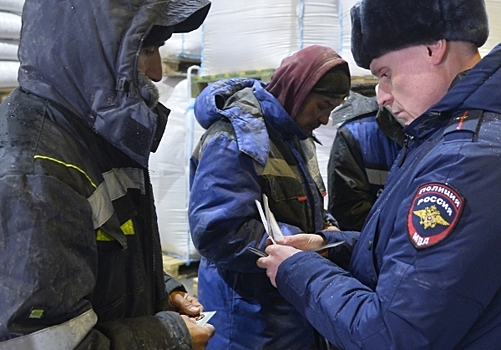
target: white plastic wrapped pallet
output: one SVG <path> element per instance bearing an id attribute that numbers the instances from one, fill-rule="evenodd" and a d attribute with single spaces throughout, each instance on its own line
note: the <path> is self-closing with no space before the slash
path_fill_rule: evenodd
<path id="1" fill-rule="evenodd" d="M 11 61 L 0 61 L 0 88 L 12 88 L 17 86 L 17 75 L 19 67 L 19 62 Z"/>
<path id="2" fill-rule="evenodd" d="M 189 95 L 189 85 L 186 79 L 179 81 L 171 90 L 168 79 L 157 84 L 161 92 L 160 101 L 171 110 L 166 129 L 158 149 L 150 158 L 150 174 L 154 191 L 162 247 L 163 251 L 186 261 L 198 260 L 200 256 L 193 245 L 189 231 L 188 218 L 189 170 L 189 159 L 193 149 L 204 131 L 195 120 L 193 110 L 193 100 Z"/>
<path id="3" fill-rule="evenodd" d="M 5 42 L 11 42 L 18 43 L 20 35 L 21 25 L 22 22 L 21 17 L 19 14 L 4 11 L 0 11 L 0 41 Z"/>
<path id="4" fill-rule="evenodd" d="M 10 12 L 20 14 L 22 13 L 22 9 L 24 5 L 25 0 L 0 0 L 0 11 Z"/>
<path id="5" fill-rule="evenodd" d="M 200 75 L 212 75 L 226 73 L 277 68 L 283 58 L 302 48 L 315 44 L 322 44 L 340 50 L 340 33 L 337 2 L 330 0 L 278 0 L 271 2 L 267 0 L 214 0 L 211 9 L 203 27 L 202 68 Z"/>
<path id="6" fill-rule="evenodd" d="M 204 27 L 200 27 L 196 30 L 188 33 L 177 33 L 173 34 L 171 38 L 165 42 L 165 43 L 160 49 L 160 53 L 163 59 L 170 60 L 176 60 L 184 58 L 194 59 L 201 60 L 202 42 L 202 28 Z"/>
<path id="7" fill-rule="evenodd" d="M 0 0 L 0 89 L 9 89 L 17 86 L 17 76 L 19 65 L 17 54 L 19 38 L 20 37 L 21 23 L 22 23 L 20 14 L 24 1 L 11 1 Z"/>
<path id="8" fill-rule="evenodd" d="M 0 42 L 0 61 L 18 61 L 17 50 L 18 52 L 18 45 L 16 44 L 10 43 Z"/>

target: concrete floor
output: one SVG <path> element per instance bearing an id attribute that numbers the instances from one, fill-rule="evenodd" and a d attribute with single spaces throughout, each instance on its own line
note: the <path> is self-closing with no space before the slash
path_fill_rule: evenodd
<path id="1" fill-rule="evenodd" d="M 197 292 L 196 279 L 198 271 L 198 267 L 199 263 L 197 262 L 192 262 L 188 265 L 182 266 L 179 267 L 179 278 L 177 278 L 185 287 L 189 294 L 196 297 Z"/>
<path id="2" fill-rule="evenodd" d="M 194 280 L 193 282 L 194 277 L 187 277 L 189 278 L 184 278 L 179 280 L 185 287 L 188 293 L 191 295 L 196 297 L 193 286 L 194 286 Z"/>

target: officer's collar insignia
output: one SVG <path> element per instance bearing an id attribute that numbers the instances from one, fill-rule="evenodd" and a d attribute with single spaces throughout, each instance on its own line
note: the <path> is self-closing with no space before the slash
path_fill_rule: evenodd
<path id="1" fill-rule="evenodd" d="M 407 225 L 409 238 L 415 247 L 419 249 L 426 248 L 434 245 L 441 241 L 450 234 L 460 218 L 461 213 L 464 204 L 464 200 L 458 191 L 448 185 L 440 183 L 428 183 L 419 187 L 412 201 L 407 217 Z"/>

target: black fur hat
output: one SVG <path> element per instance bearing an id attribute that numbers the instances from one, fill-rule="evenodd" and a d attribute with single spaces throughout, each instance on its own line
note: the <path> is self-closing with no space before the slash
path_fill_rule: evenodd
<path id="1" fill-rule="evenodd" d="M 451 41 L 469 41 L 474 43 L 479 47 L 485 43 L 489 32 L 487 15 L 484 0 L 362 0 L 351 8 L 352 29 L 351 44 L 352 53 L 355 61 L 359 66 L 368 69 L 372 60 L 392 51 L 415 45 L 430 43 L 437 40 L 444 39 Z"/>

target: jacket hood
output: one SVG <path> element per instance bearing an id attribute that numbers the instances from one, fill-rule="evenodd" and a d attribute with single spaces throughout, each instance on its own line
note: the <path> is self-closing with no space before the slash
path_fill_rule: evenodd
<path id="1" fill-rule="evenodd" d="M 198 122 L 204 129 L 208 129 L 212 124 L 220 119 L 225 113 L 229 120 L 232 116 L 231 112 L 224 113 L 223 108 L 224 110 L 227 100 L 237 92 L 245 88 L 253 87 L 256 82 L 256 79 L 240 78 L 234 78 L 217 81 L 207 86 L 195 100 L 194 111 L 195 116 Z"/>
<path id="2" fill-rule="evenodd" d="M 142 88 L 138 82 L 137 60 L 144 39 L 154 25 L 163 26 L 172 33 L 190 31 L 199 27 L 207 15 L 210 5 L 209 0 L 88 0 L 84 1 L 68 0 L 26 0 L 23 12 L 23 22 L 19 50 L 20 67 L 18 77 L 20 86 L 26 90 L 63 106 L 80 118 L 98 134 L 141 164 L 146 167 L 157 127 L 157 114 L 149 108 L 141 92 Z"/>
<path id="3" fill-rule="evenodd" d="M 266 88 L 268 83 L 250 78 L 232 78 L 215 82 L 206 87 L 196 99 L 194 107 L 195 116 L 198 122 L 204 129 L 208 129 L 211 125 L 222 118 L 227 118 L 233 125 L 238 135 L 240 129 L 244 133 L 251 133 L 258 134 L 258 129 L 264 128 L 264 124 L 255 117 L 261 117 L 284 139 L 290 139 L 296 136 L 300 139 L 305 139 L 309 136 L 304 134 L 277 99 Z M 245 92 L 245 88 L 250 88 Z"/>
<path id="4" fill-rule="evenodd" d="M 265 89 L 268 84 L 260 80 L 245 78 L 232 78 L 215 82 L 206 87 L 196 99 L 194 107 L 195 116 L 199 124 L 205 129 L 209 129 L 211 125 L 222 119 L 227 119 L 233 126 L 240 151 L 244 152 L 252 157 L 258 162 L 264 165 L 268 157 L 269 149 L 269 138 L 268 127 L 272 128 L 283 140 L 290 140 L 296 137 L 302 141 L 309 137 L 302 131 L 275 97 Z"/>
<path id="5" fill-rule="evenodd" d="M 346 99 L 342 104 L 338 106 L 331 112 L 330 119 L 332 125 L 335 125 L 341 123 L 359 116 L 378 111 L 379 107 L 375 97 L 368 97 L 350 90 L 350 93 Z"/>

